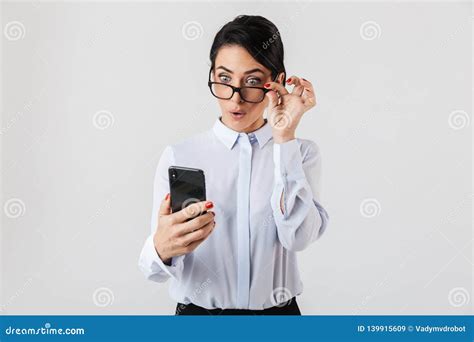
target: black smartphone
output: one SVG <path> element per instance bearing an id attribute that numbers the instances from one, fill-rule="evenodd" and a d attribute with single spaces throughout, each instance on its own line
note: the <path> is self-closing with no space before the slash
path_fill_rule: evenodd
<path id="1" fill-rule="evenodd" d="M 172 213 L 176 212 L 194 203 L 206 200 L 206 192 L 204 171 L 200 169 L 177 166 L 170 166 L 168 170 Z M 205 211 L 200 214 L 206 213 L 208 211 Z"/>

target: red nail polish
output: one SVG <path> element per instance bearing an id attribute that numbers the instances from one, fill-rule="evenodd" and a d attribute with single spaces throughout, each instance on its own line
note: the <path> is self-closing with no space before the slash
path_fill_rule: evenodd
<path id="1" fill-rule="evenodd" d="M 292 78 L 290 78 L 286 81 L 288 82 L 291 82 Z"/>
<path id="2" fill-rule="evenodd" d="M 270 87 L 270 83 L 265 83 L 264 86 L 266 88 Z"/>
<path id="3" fill-rule="evenodd" d="M 165 200 L 168 200 L 170 195 L 169 193 L 168 193 L 165 198 Z"/>
<path id="4" fill-rule="evenodd" d="M 213 207 L 213 203 L 211 202 L 207 202 L 205 205 L 206 208 L 209 209 Z"/>

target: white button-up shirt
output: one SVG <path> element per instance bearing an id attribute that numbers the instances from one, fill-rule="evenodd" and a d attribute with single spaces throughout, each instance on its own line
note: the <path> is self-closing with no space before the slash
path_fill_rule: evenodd
<path id="1" fill-rule="evenodd" d="M 208 309 L 244 309 L 259 310 L 278 305 L 301 293 L 303 285 L 299 275 L 296 252 L 304 249 L 321 236 L 326 229 L 329 217 L 320 200 L 321 178 L 321 157 L 318 145 L 310 140 L 297 138 L 281 144 L 273 143 L 272 130 L 269 122 L 252 133 L 239 133 L 225 126 L 219 117 L 211 129 L 180 142 L 166 147 L 158 163 L 155 175 L 151 230 L 140 255 L 139 266 L 148 280 L 163 282 L 171 278 L 169 294 L 175 301 L 186 304 L 192 303 Z M 153 236 L 157 228 L 159 209 L 162 200 L 169 191 L 168 170 L 169 165 L 183 166 L 202 169 L 205 174 L 207 199 L 214 203 L 216 228 L 193 252 L 172 258 L 170 266 L 164 264 L 157 254 L 153 242 Z M 283 207 L 280 202 L 283 194 Z"/>

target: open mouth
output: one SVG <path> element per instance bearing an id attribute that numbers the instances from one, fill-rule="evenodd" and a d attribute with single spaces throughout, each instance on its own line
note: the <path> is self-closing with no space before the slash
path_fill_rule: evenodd
<path id="1" fill-rule="evenodd" d="M 230 112 L 232 116 L 232 117 L 236 119 L 240 119 L 244 117 L 246 114 L 245 112 L 239 111 L 232 111 Z"/>

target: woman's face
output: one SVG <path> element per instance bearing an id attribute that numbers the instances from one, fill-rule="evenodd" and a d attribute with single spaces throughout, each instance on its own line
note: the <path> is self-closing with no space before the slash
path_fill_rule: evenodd
<path id="1" fill-rule="evenodd" d="M 255 87 L 262 87 L 266 83 L 272 81 L 271 76 L 271 71 L 255 60 L 248 52 L 245 48 L 235 45 L 224 46 L 219 49 L 215 60 L 215 66 L 212 81 L 229 84 L 236 87 L 250 86 Z M 239 93 L 235 92 L 230 100 L 217 99 L 221 110 L 223 123 L 230 128 L 239 132 L 251 132 L 261 127 L 264 123 L 263 114 L 264 110 L 269 100 L 265 97 L 263 101 L 259 103 L 255 103 L 243 102 Z"/>

